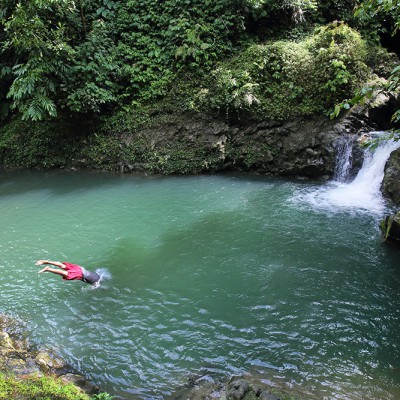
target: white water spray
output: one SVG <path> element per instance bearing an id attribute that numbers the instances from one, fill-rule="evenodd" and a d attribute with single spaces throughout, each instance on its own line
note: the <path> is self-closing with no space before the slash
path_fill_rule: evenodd
<path id="1" fill-rule="evenodd" d="M 108 269 L 104 268 L 99 268 L 95 271 L 100 277 L 100 281 L 99 279 L 98 284 L 90 285 L 85 285 L 82 289 L 82 291 L 99 289 L 97 288 L 103 287 L 105 281 L 111 280 L 112 276 Z"/>
<path id="2" fill-rule="evenodd" d="M 355 137 L 350 135 L 346 135 L 341 137 L 336 146 L 336 151 L 334 175 L 334 180 L 340 182 L 345 182 L 349 178 L 350 172 L 352 165 L 352 154 Z"/>
<path id="3" fill-rule="evenodd" d="M 111 279 L 112 276 L 108 269 L 104 268 L 99 268 L 98 270 L 97 268 L 95 272 L 100 276 L 100 282 Z"/>
<path id="4" fill-rule="evenodd" d="M 385 211 L 386 206 L 381 191 L 381 186 L 384 175 L 384 167 L 392 151 L 400 147 L 400 142 L 396 142 L 392 140 L 384 141 L 373 151 L 366 149 L 365 154 L 364 161 L 361 169 L 355 179 L 351 182 L 343 182 L 336 180 L 317 190 L 307 194 L 303 197 L 303 201 L 305 200 L 315 208 L 333 212 L 342 210 L 357 211 L 363 211 L 380 214 Z M 348 156 L 350 152 L 345 152 Z M 341 160 L 346 164 L 346 161 Z"/>

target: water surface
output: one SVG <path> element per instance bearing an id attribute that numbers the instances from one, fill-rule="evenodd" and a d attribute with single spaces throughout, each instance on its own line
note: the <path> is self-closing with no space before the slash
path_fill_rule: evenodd
<path id="1" fill-rule="evenodd" d="M 382 244 L 377 223 L 383 212 L 368 213 L 364 210 L 319 207 L 309 199 L 328 187 L 319 183 L 278 180 L 250 176 L 142 177 L 71 173 L 14 173 L 0 174 L 0 311 L 21 317 L 31 329 L 34 344 L 51 344 L 78 370 L 110 393 L 128 399 L 163 399 L 187 381 L 189 373 L 206 370 L 213 379 L 255 370 L 273 384 L 286 383 L 312 393 L 319 399 L 400 399 L 399 344 L 398 320 L 400 312 L 398 251 Z M 34 262 L 42 258 L 79 263 L 89 269 L 106 268 L 112 276 L 94 291 L 82 282 L 64 282 L 56 275 L 38 273 Z"/>

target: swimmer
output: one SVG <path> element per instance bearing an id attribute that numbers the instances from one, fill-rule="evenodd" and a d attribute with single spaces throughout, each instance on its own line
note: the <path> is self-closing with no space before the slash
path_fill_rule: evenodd
<path id="1" fill-rule="evenodd" d="M 100 285 L 100 281 L 101 279 L 100 275 L 95 272 L 88 271 L 82 267 L 78 265 L 66 262 L 58 262 L 46 260 L 40 260 L 35 263 L 35 265 L 40 265 L 49 264 L 60 268 L 62 269 L 58 269 L 52 268 L 47 266 L 37 273 L 50 272 L 62 276 L 63 280 L 81 280 L 86 283 L 90 284 L 96 287 Z"/>

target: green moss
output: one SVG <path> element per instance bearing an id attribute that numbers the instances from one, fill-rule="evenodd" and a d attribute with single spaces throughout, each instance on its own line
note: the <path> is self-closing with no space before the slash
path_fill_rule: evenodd
<path id="1" fill-rule="evenodd" d="M 250 140 L 249 138 L 245 145 L 238 147 L 231 143 L 227 144 L 226 153 L 228 160 L 234 160 L 236 167 L 247 170 L 256 170 L 261 167 L 264 170 L 269 170 L 275 156 L 275 150 L 261 140 Z"/>
<path id="2" fill-rule="evenodd" d="M 28 168 L 56 168 L 64 167 L 69 160 L 79 149 L 79 138 L 70 132 L 75 130 L 74 126 L 62 119 L 48 121 L 37 123 L 28 123 L 17 118 L 15 118 L 0 128 L 0 162 L 3 166 L 10 167 L 18 166 Z"/>

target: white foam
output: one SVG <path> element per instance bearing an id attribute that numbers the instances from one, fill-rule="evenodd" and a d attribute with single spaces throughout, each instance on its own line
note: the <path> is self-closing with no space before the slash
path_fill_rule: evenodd
<path id="1" fill-rule="evenodd" d="M 305 193 L 297 193 L 293 199 L 297 202 L 306 202 L 315 209 L 324 210 L 332 212 L 345 211 L 345 210 L 366 212 L 379 214 L 385 211 L 386 203 L 381 192 L 381 185 L 383 180 L 385 165 L 392 151 L 400 147 L 400 142 L 390 141 L 383 142 L 374 152 L 367 150 L 366 152 L 363 165 L 357 176 L 352 182 L 346 183 L 335 181 L 329 183 L 311 192 Z"/>
<path id="2" fill-rule="evenodd" d="M 99 268 L 98 270 L 97 268 L 95 272 L 100 276 L 100 282 L 102 282 L 104 280 L 109 280 L 113 277 L 112 276 L 108 269 L 104 268 Z"/>

